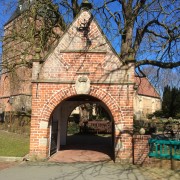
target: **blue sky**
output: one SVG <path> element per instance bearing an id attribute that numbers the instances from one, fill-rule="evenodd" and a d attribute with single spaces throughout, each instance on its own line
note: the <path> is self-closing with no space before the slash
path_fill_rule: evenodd
<path id="1" fill-rule="evenodd" d="M 5 0 L 0 0 L 0 35 L 2 39 L 3 33 L 3 26 L 9 19 L 15 10 L 17 6 L 18 2 L 18 0 L 9 0 L 3 1 Z M 116 34 L 118 33 L 115 27 L 113 29 L 114 32 L 113 33 L 114 36 L 111 35 L 113 34 L 108 34 L 107 30 L 103 29 L 107 36 L 109 40 L 110 40 L 114 47 L 117 52 L 119 53 L 120 51 L 119 41 L 121 41 L 121 37 L 117 38 Z M 104 1 L 102 0 L 91 0 L 88 2 L 95 2 L 96 6 L 100 6 L 102 5 Z M 71 15 L 67 16 L 67 12 L 64 11 L 65 14 L 66 12 L 66 16 L 69 22 L 73 21 L 72 20 L 72 17 L 70 16 Z M 100 15 L 96 14 L 95 15 L 97 20 L 100 21 L 102 17 Z M 2 51 L 2 44 L 0 40 L 0 55 Z M 54 2 L 59 2 L 59 0 L 54 0 Z M 112 5 L 114 6 L 114 10 L 116 10 L 116 6 Z M 113 26 L 112 22 L 110 25 L 111 26 Z M 81 2 L 81 0 L 78 1 Z"/>
<path id="2" fill-rule="evenodd" d="M 118 29 L 116 23 L 115 24 L 112 17 L 111 19 L 109 15 L 108 14 L 109 21 L 102 16 L 102 12 L 96 11 L 95 14 L 96 12 L 95 16 L 101 27 L 115 49 L 119 54 L 120 50 L 120 47 L 121 37 Z M 17 5 L 18 0 L 0 0 L 0 32 L 2 35 L 3 26 L 7 21 L 12 14 L 15 9 Z M 152 50 L 154 51 L 158 49 L 151 49 L 150 53 L 148 50 L 151 47 L 147 45 L 153 45 L 150 43 L 143 42 L 141 47 L 142 51 L 144 49 L 146 53 L 142 53 L 143 51 L 140 53 L 138 53 L 137 59 L 146 58 L 150 58 L 154 59 L 159 58 L 152 53 L 151 54 Z M 120 4 L 117 2 L 111 3 L 113 4 L 108 5 L 108 7 L 112 12 L 121 13 L 121 9 L 122 11 Z M 94 1 L 94 8 L 96 8 L 102 6 L 104 2 L 104 0 L 88 0 L 93 3 Z M 65 18 L 68 22 L 69 24 L 72 20 L 72 14 L 69 13 L 67 17 L 67 12 L 61 8 L 61 13 L 63 13 L 65 14 Z M 150 19 L 157 15 L 157 13 L 154 13 L 150 15 L 149 14 L 148 19 L 145 13 L 142 19 L 146 22 L 150 17 Z M 57 3 L 60 1 L 58 0 L 52 0 Z M 139 17 L 138 21 L 141 22 L 143 20 L 141 19 Z M 140 25 L 141 24 L 136 23 L 135 27 L 137 26 L 137 24 Z M 77 1 L 80 3 L 82 0 Z M 121 22 L 123 28 L 123 21 L 122 23 Z M 135 29 L 134 32 L 136 31 L 136 28 L 134 28 Z M 121 19 L 123 19 L 122 16 Z M 109 25 L 109 29 L 108 27 Z"/>
<path id="3" fill-rule="evenodd" d="M 4 24 L 6 23 L 11 16 L 14 11 L 15 11 L 17 3 L 17 0 L 0 0 L 0 37 L 2 40 L 3 32 Z M 0 39 L 0 55 L 2 50 L 1 47 L 2 49 L 2 44 Z"/>

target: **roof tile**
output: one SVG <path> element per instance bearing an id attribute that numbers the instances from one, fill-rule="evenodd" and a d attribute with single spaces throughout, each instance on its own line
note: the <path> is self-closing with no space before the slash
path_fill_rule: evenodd
<path id="1" fill-rule="evenodd" d="M 138 89 L 137 92 L 140 96 L 141 95 L 152 97 L 160 98 L 160 96 L 154 87 L 148 80 L 146 77 L 137 77 L 136 75 L 135 80 L 136 85 L 138 85 Z"/>

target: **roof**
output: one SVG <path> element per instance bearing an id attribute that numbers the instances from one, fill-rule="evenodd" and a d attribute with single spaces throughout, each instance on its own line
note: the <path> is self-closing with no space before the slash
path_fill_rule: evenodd
<path id="1" fill-rule="evenodd" d="M 98 23 L 96 19 L 92 14 L 90 10 L 90 8 L 82 8 L 78 14 L 74 19 L 71 24 L 69 24 L 63 33 L 58 42 L 55 46 L 52 47 L 52 48 L 47 55 L 47 56 L 44 57 L 43 61 L 46 61 L 51 53 L 53 53 L 53 52 L 58 45 L 61 41 L 65 35 L 66 35 L 70 28 L 72 28 L 74 22 L 76 22 L 76 21 L 79 17 L 84 11 L 88 12 L 90 16 L 91 16 L 93 21 L 96 25 L 98 29 L 103 37 L 106 43 L 117 58 L 120 60 L 120 58 L 116 51 L 113 47 L 112 45 L 107 38 L 107 36 L 106 36 L 101 28 Z M 84 52 L 83 50 L 80 51 Z M 78 37 L 77 37 L 78 39 L 80 38 Z"/>
<path id="2" fill-rule="evenodd" d="M 12 15 L 9 19 L 5 24 L 6 25 L 12 21 L 17 17 L 20 15 L 20 10 L 18 6 Z"/>
<path id="3" fill-rule="evenodd" d="M 20 15 L 22 15 L 20 14 L 29 8 L 29 4 L 30 5 L 35 1 L 31 0 L 30 2 L 26 0 L 22 0 L 21 2 L 20 0 L 16 9 L 12 15 L 6 23 L 5 25 L 6 25 L 12 21 Z"/>
<path id="4" fill-rule="evenodd" d="M 138 95 L 142 95 L 151 97 L 160 98 L 160 95 L 159 94 L 154 87 L 149 81 L 146 77 L 140 77 L 136 76 L 135 78 L 135 82 L 137 86 L 138 84 L 138 88 L 137 91 Z"/>

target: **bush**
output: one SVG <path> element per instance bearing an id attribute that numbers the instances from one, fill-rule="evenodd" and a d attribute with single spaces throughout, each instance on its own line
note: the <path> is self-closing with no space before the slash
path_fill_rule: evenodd
<path id="1" fill-rule="evenodd" d="M 67 133 L 70 134 L 74 134 L 79 133 L 79 125 L 77 123 L 73 122 L 69 122 L 68 124 L 68 128 Z"/>
<path id="2" fill-rule="evenodd" d="M 156 133 L 157 129 L 155 124 L 153 122 L 141 120 L 135 120 L 134 123 L 134 133 L 140 134 L 139 133 L 139 132 L 141 128 L 145 129 L 145 134 L 150 135 L 148 134 Z"/>
<path id="3" fill-rule="evenodd" d="M 180 113 L 177 113 L 175 117 L 175 119 L 180 119 Z"/>
<path id="4" fill-rule="evenodd" d="M 164 114 L 162 110 L 158 110 L 154 112 L 153 115 L 157 117 L 163 117 Z"/>
<path id="5" fill-rule="evenodd" d="M 23 134 L 28 134 L 29 136 L 30 132 L 30 120 L 31 120 L 29 115 L 23 114 L 22 113 L 20 114 L 17 112 L 7 112 L 5 115 L 4 121 L 0 123 L 0 129 L 2 130 L 6 130 L 6 131 L 18 133 Z"/>
<path id="6" fill-rule="evenodd" d="M 157 117 L 161 117 L 165 116 L 165 112 L 164 114 L 162 110 L 156 110 L 158 111 L 153 112 L 155 113 L 149 114 L 147 116 L 148 119 L 152 119 L 154 116 Z"/>
<path id="7" fill-rule="evenodd" d="M 143 128 L 146 130 L 147 124 L 147 122 L 143 120 L 135 120 L 134 123 L 134 133 L 140 134 L 139 133 L 140 129 Z"/>
<path id="8" fill-rule="evenodd" d="M 151 118 L 155 115 L 153 114 L 148 114 L 146 115 L 148 119 L 153 119 Z"/>

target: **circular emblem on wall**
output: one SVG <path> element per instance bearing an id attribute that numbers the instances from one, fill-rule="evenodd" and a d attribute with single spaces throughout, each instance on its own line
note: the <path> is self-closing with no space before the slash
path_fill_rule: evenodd
<path id="1" fill-rule="evenodd" d="M 83 76 L 78 76 L 78 77 L 75 83 L 75 87 L 77 94 L 89 94 L 90 90 L 90 81 L 87 75 L 81 75 Z"/>

